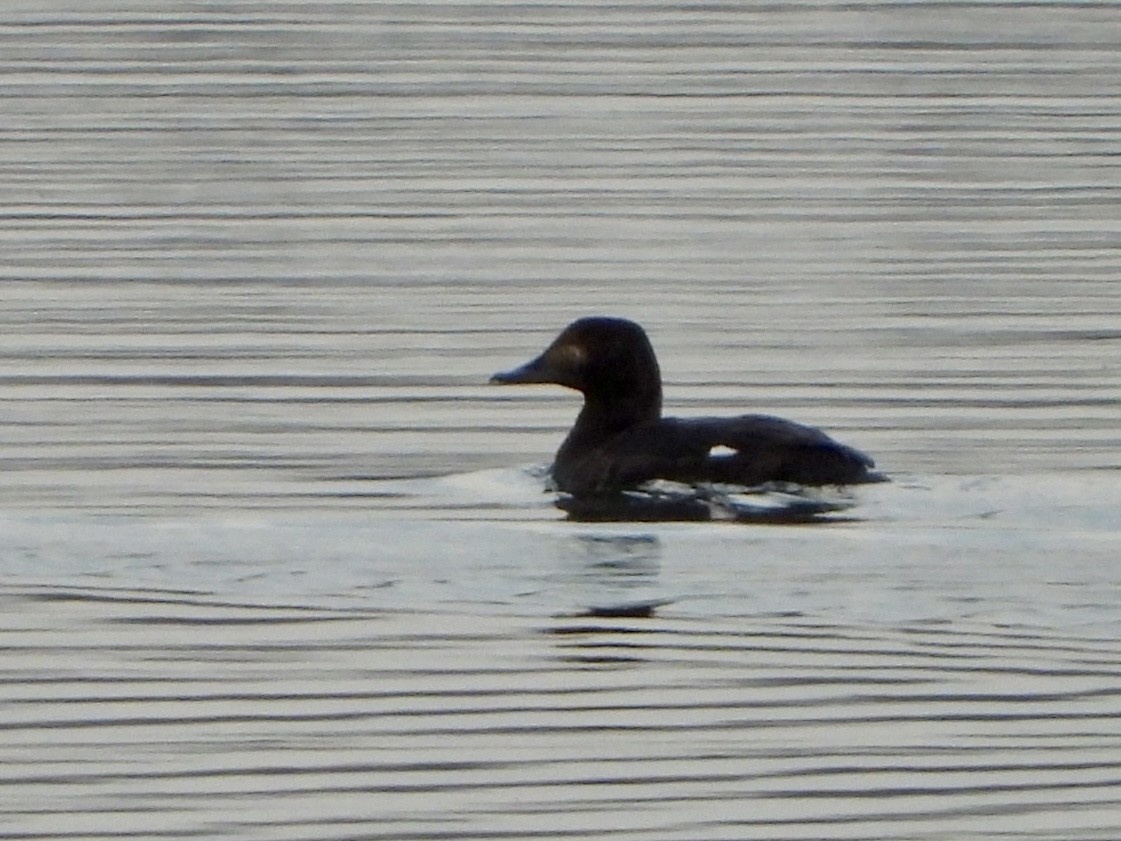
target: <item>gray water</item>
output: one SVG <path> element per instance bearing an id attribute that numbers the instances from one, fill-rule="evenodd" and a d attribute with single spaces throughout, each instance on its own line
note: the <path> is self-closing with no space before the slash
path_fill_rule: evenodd
<path id="1" fill-rule="evenodd" d="M 1121 831 L 1121 397 L 1121 65 L 1121 14 L 1110 3 L 666 3 L 576 4 L 9 3 L 0 32 L 0 647 L 0 838 L 198 837 L 292 839 L 1115 839 Z M 873 454 L 893 482 L 857 490 L 843 515 L 811 525 L 567 523 L 538 476 L 579 408 L 561 389 L 487 387 L 488 375 L 530 358 L 571 318 L 591 313 L 625 314 L 648 327 L 666 378 L 667 410 L 684 415 L 766 411 L 814 424 Z"/>

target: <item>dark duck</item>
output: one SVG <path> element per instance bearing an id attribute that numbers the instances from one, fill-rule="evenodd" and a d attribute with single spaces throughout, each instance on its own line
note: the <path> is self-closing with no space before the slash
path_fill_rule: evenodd
<path id="1" fill-rule="evenodd" d="M 589 317 L 572 322 L 541 355 L 519 368 L 495 375 L 490 382 L 502 384 L 553 383 L 582 392 L 585 406 L 557 453 L 550 472 L 556 489 L 577 497 L 607 495 L 626 491 L 657 479 L 694 485 L 710 483 L 753 487 L 777 482 L 806 486 L 843 485 L 882 481 L 870 457 L 829 437 L 820 430 L 777 417 L 755 414 L 724 418 L 707 417 L 687 418 L 663 417 L 660 369 L 647 335 L 638 324 L 621 318 Z"/>

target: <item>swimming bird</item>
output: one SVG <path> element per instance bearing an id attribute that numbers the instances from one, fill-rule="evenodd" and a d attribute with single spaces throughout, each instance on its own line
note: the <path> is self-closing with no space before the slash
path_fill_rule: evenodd
<path id="1" fill-rule="evenodd" d="M 551 383 L 581 391 L 585 402 L 573 427 L 558 450 L 550 474 L 557 490 L 576 496 L 599 496 L 624 491 L 657 479 L 690 484 L 711 483 L 757 486 L 772 482 L 813 486 L 854 484 L 881 481 L 885 477 L 873 471 L 874 461 L 863 453 L 836 441 L 818 429 L 769 415 L 749 414 L 726 418 L 710 417 L 682 418 L 662 417 L 662 383 L 657 359 L 644 329 L 633 321 L 611 317 L 588 317 L 575 320 L 536 358 L 518 368 L 492 376 L 492 384 Z"/>

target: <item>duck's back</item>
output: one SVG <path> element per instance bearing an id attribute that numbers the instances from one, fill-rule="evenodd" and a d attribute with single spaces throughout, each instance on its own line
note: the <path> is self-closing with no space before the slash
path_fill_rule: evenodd
<path id="1" fill-rule="evenodd" d="M 559 489 L 573 494 L 602 493 L 633 487 L 652 480 L 661 479 L 691 483 L 712 482 L 753 486 L 771 482 L 786 482 L 813 486 L 880 481 L 871 458 L 834 440 L 820 430 L 768 415 L 744 415 L 730 418 L 663 418 L 631 427 L 584 451 L 559 453 L 552 473 Z"/>

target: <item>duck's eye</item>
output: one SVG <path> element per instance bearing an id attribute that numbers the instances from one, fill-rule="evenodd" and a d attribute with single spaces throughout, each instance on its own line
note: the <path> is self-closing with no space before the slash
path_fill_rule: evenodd
<path id="1" fill-rule="evenodd" d="M 587 358 L 587 353 L 583 346 L 576 344 L 566 344 L 555 347 L 551 354 L 558 365 L 571 369 L 583 366 Z"/>
<path id="2" fill-rule="evenodd" d="M 708 457 L 721 458 L 737 455 L 739 451 L 731 447 L 724 445 L 716 445 L 711 447 L 708 453 Z"/>

